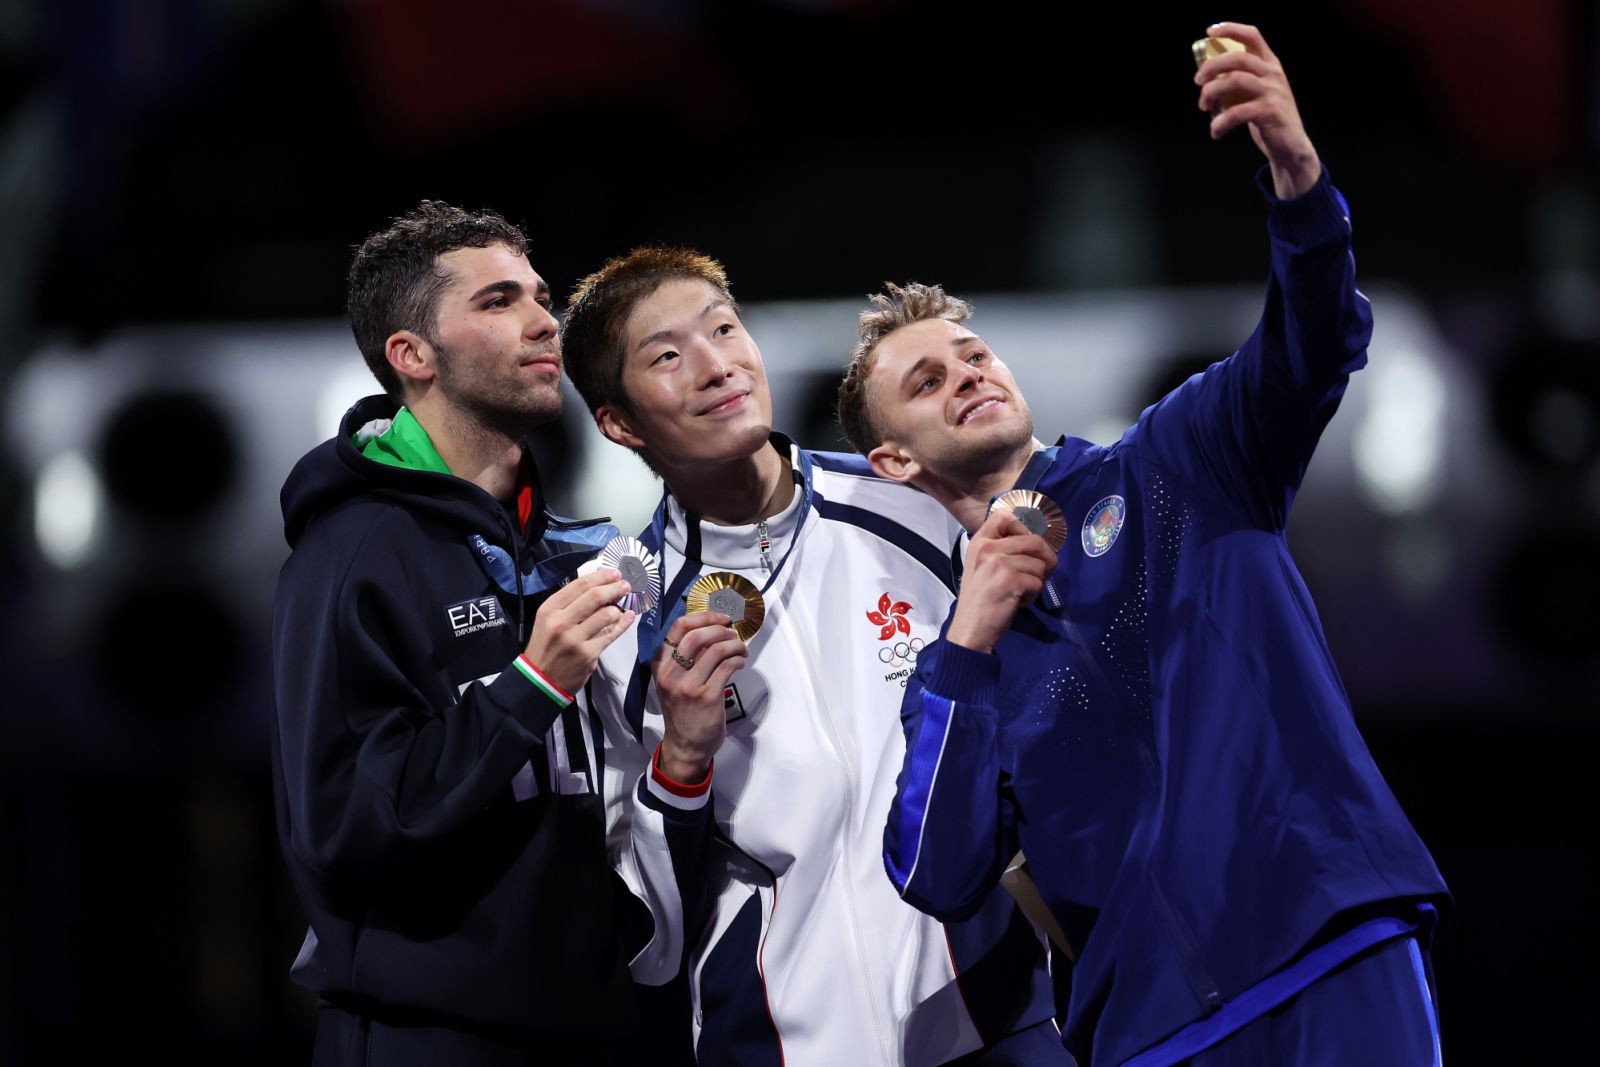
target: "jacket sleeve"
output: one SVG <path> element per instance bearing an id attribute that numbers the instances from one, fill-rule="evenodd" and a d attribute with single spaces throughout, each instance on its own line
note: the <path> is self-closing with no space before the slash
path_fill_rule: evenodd
<path id="1" fill-rule="evenodd" d="M 614 868 L 649 913 L 649 925 L 629 939 L 630 967 L 634 980 L 647 985 L 663 985 L 678 975 L 688 945 L 696 944 L 715 899 L 710 873 L 715 831 L 709 772 L 706 781 L 687 787 L 672 783 L 657 771 L 649 738 L 635 737 L 622 710 L 627 681 L 599 677 L 588 691 L 602 723 L 606 756 L 603 782 L 608 846 Z"/>
<path id="2" fill-rule="evenodd" d="M 1000 658 L 940 640 L 926 646 L 908 683 L 901 710 L 907 748 L 885 831 L 885 865 L 890 879 L 905 902 L 943 921 L 959 921 L 976 913 L 1017 849 L 1013 808 L 1006 794 L 998 748 L 996 698 Z"/>
<path id="3" fill-rule="evenodd" d="M 1261 528 L 1281 530 L 1320 435 L 1342 399 L 1350 374 L 1365 365 L 1372 324 L 1369 301 L 1356 287 L 1348 207 L 1325 173 L 1316 185 L 1300 197 L 1283 202 L 1272 195 L 1263 172 L 1256 179 L 1269 204 L 1268 219 L 1272 264 L 1264 310 L 1257 328 L 1236 353 L 1186 382 L 1143 414 L 1135 431 L 1142 449 L 1172 472 L 1212 486 Z"/>
<path id="4" fill-rule="evenodd" d="M 522 663 L 509 663 L 493 682 L 468 684 L 452 701 L 440 699 L 437 680 L 417 673 L 436 671 L 432 634 L 407 593 L 405 576 L 413 566 L 390 540 L 369 531 L 350 547 L 327 550 L 334 537 L 302 542 L 280 575 L 273 620 L 276 725 L 287 818 L 287 844 L 317 876 L 331 882 L 370 878 L 411 862 L 464 827 L 507 790 L 517 771 L 543 748 L 544 735 L 570 698 Z"/>

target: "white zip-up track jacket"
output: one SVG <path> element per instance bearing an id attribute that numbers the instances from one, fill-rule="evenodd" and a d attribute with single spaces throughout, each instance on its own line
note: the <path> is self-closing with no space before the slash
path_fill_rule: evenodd
<path id="1" fill-rule="evenodd" d="M 936 638 L 954 598 L 950 550 L 960 529 L 931 497 L 873 476 L 861 457 L 804 452 L 776 434 L 773 445 L 789 452 L 798 485 L 791 506 L 764 523 L 770 567 L 762 561 L 761 527 L 702 524 L 668 495 L 643 540 L 661 556 L 662 602 L 605 652 L 588 690 L 605 735 L 604 788 L 613 858 L 656 922 L 653 938 L 631 965 L 637 981 L 660 985 L 687 964 L 700 1064 L 917 1065 L 942 1063 L 1049 1019 L 1051 1004 L 1041 948 L 1009 897 L 997 890 L 971 920 L 945 926 L 901 901 L 882 868 L 882 836 L 905 746 L 898 709 L 919 648 Z M 664 728 L 648 665 L 693 578 L 716 571 L 737 572 L 762 591 L 767 618 L 725 694 L 728 725 L 708 791 L 676 789 L 649 766 Z"/>

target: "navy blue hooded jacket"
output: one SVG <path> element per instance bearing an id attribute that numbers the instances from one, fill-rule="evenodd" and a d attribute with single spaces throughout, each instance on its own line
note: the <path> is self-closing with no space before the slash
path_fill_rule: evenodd
<path id="1" fill-rule="evenodd" d="M 533 508 L 525 535 L 506 508 L 465 479 L 368 460 L 350 441 L 361 427 L 396 415 L 392 402 L 372 396 L 350 409 L 338 435 L 303 457 L 282 489 L 286 534 L 293 551 L 280 575 L 274 608 L 276 715 L 273 751 L 281 844 L 311 929 L 292 974 L 298 982 L 361 1014 L 497 1034 L 593 1035 L 624 1024 L 632 1014 L 622 922 L 641 908 L 611 871 L 605 851 L 594 728 L 579 720 L 580 708 L 544 693 L 514 662 L 524 649 L 538 604 L 616 531 L 607 524 L 563 522 L 546 514 L 532 473 Z"/>
<path id="2" fill-rule="evenodd" d="M 1068 539 L 1044 595 L 1020 613 L 991 656 L 938 640 L 924 650 L 902 703 L 908 749 L 885 839 L 889 875 L 908 901 L 944 919 L 971 910 L 1020 846 L 1045 903 L 1076 953 L 1064 1038 L 1081 1064 L 1116 1064 L 1215 1011 L 1361 917 L 1446 897 L 1445 885 L 1360 738 L 1321 627 L 1284 535 L 1289 509 L 1317 440 L 1366 354 L 1371 322 L 1368 301 L 1355 287 L 1347 207 L 1325 176 L 1313 190 L 1290 202 L 1268 197 L 1272 268 L 1263 318 L 1243 347 L 1149 408 L 1120 441 L 1106 448 L 1071 437 L 1034 455 L 1017 485 L 1050 496 L 1067 517 Z"/>

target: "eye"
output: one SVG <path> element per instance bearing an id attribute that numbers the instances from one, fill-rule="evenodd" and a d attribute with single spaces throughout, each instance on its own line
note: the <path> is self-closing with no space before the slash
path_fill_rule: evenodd
<path id="1" fill-rule="evenodd" d="M 975 364 L 984 362 L 987 358 L 987 353 L 981 350 L 979 350 L 970 354 L 967 362 Z"/>
<path id="2" fill-rule="evenodd" d="M 919 394 L 924 393 L 937 384 L 937 378 L 931 375 L 922 379 L 915 388 L 915 392 Z"/>
<path id="3" fill-rule="evenodd" d="M 493 309 L 510 307 L 504 295 L 496 295 L 484 304 L 484 309 Z"/>
<path id="4" fill-rule="evenodd" d="M 716 327 L 714 334 L 719 337 L 731 335 L 734 329 L 734 323 L 724 323 Z"/>
<path id="5" fill-rule="evenodd" d="M 677 359 L 680 355 L 674 350 L 667 350 L 658 355 L 652 362 L 652 365 L 660 364 L 672 360 Z"/>

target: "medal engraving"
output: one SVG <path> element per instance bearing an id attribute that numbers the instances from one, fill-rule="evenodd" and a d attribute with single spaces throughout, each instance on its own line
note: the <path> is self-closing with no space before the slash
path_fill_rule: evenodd
<path id="1" fill-rule="evenodd" d="M 765 605 L 757 589 L 746 579 L 730 572 L 713 572 L 698 579 L 690 589 L 686 597 L 686 612 L 691 613 L 710 611 L 726 615 L 731 619 L 730 626 L 739 637 L 747 643 L 759 632 L 765 617 Z"/>
<path id="2" fill-rule="evenodd" d="M 1041 493 L 1030 490 L 1015 489 L 996 497 L 990 509 L 1011 512 L 1030 533 L 1043 537 L 1053 550 L 1059 551 L 1065 543 L 1068 531 L 1063 513 L 1053 500 Z"/>

